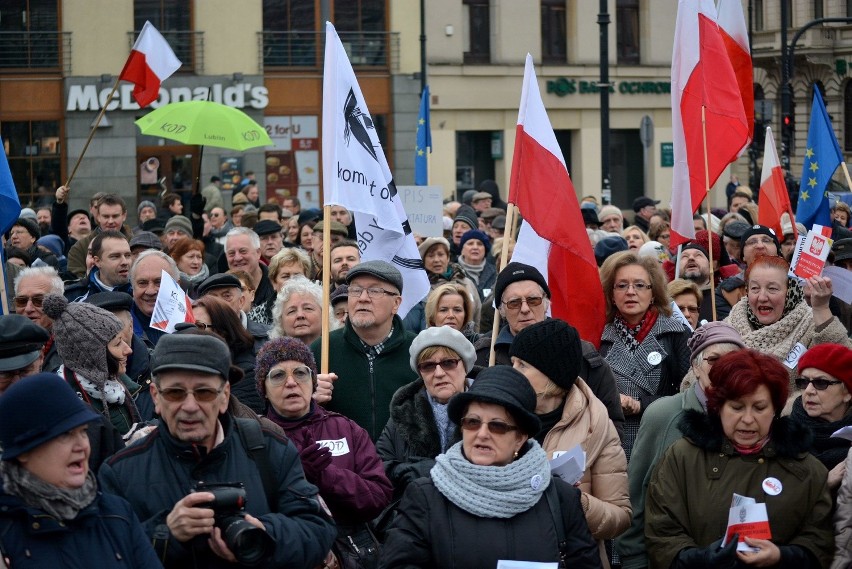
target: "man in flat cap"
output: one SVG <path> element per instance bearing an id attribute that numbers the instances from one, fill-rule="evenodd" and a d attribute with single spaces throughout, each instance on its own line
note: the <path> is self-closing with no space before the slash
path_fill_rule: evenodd
<path id="1" fill-rule="evenodd" d="M 51 337 L 49 332 L 23 315 L 12 314 L 0 316 L 0 395 L 13 384 L 22 378 L 40 372 L 43 359 L 42 350 Z"/>

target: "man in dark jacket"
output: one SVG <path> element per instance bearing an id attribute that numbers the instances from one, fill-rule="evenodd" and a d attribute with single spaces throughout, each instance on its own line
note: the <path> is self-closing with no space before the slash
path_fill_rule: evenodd
<path id="1" fill-rule="evenodd" d="M 499 331 L 495 344 L 495 363 L 499 365 L 512 365 L 509 350 L 515 335 L 528 326 L 545 320 L 550 300 L 550 291 L 546 280 L 536 268 L 522 263 L 512 262 L 498 275 L 494 291 L 495 304 L 501 316 L 508 323 Z M 579 375 L 606 407 L 610 418 L 615 426 L 620 438 L 623 438 L 623 429 L 624 417 L 614 377 L 608 363 L 601 356 L 592 344 L 582 340 L 583 356 Z M 477 353 L 475 373 L 489 366 L 491 334 L 481 337 L 474 345 Z M 519 306 L 513 305 L 520 299 Z"/>
<path id="2" fill-rule="evenodd" d="M 348 318 L 343 329 L 332 331 L 329 337 L 329 374 L 319 374 L 314 398 L 329 410 L 339 413 L 353 420 L 368 432 L 375 443 L 389 417 L 389 404 L 396 390 L 417 378 L 409 363 L 409 348 L 416 335 L 404 330 L 402 321 L 396 314 L 401 302 L 403 283 L 402 274 L 388 262 L 375 260 L 361 263 L 348 272 L 346 279 L 348 286 Z M 316 361 L 321 361 L 321 338 L 311 345 Z"/>
<path id="3" fill-rule="evenodd" d="M 246 541 L 266 543 L 267 550 L 257 567 L 295 568 L 318 566 L 326 556 L 336 533 L 330 518 L 323 510 L 317 497 L 317 488 L 306 482 L 297 451 L 287 439 L 265 429 L 260 432 L 265 460 L 249 449 L 249 424 L 228 414 L 230 353 L 224 342 L 213 336 L 174 334 L 161 339 L 152 356 L 154 383 L 150 388 L 162 424 L 138 443 L 118 453 L 103 465 L 99 478 L 102 491 L 121 496 L 130 502 L 165 567 L 202 567 L 206 568 L 233 567 L 241 548 L 225 536 L 214 514 L 226 512 L 229 506 L 209 507 L 215 495 L 207 490 L 191 491 L 201 482 L 241 483 L 244 490 L 244 509 L 231 506 L 247 522 L 245 531 L 252 531 L 251 525 L 269 534 L 273 541 L 246 537 Z"/>
<path id="4" fill-rule="evenodd" d="M 82 302 L 90 295 L 108 291 L 121 292 L 131 294 L 131 287 L 129 281 L 129 272 L 132 260 L 130 246 L 127 238 L 122 232 L 110 231 L 100 231 L 91 242 L 91 250 L 94 266 L 90 273 L 75 283 L 66 286 L 65 297 L 71 302 Z"/>

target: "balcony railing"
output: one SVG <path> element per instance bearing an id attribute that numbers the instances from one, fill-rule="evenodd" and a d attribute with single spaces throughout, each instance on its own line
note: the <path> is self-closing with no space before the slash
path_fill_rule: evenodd
<path id="1" fill-rule="evenodd" d="M 202 74 L 204 70 L 204 32 L 200 31 L 160 31 L 171 47 L 177 57 L 183 63 L 177 73 L 189 73 Z M 128 32 L 129 45 L 131 49 L 141 30 L 137 30 L 132 32 Z"/>
<path id="2" fill-rule="evenodd" d="M 51 71 L 65 75 L 71 75 L 71 32 L 46 31 L 32 32 L 21 32 L 0 32 L 0 70 L 20 72 L 25 71 L 42 73 Z"/>
<path id="3" fill-rule="evenodd" d="M 258 33 L 259 58 L 262 68 L 318 69 L 322 67 L 324 54 L 325 32 L 292 31 L 286 32 L 263 31 Z M 339 36 L 353 67 L 368 67 L 397 72 L 399 67 L 399 32 L 339 32 Z"/>

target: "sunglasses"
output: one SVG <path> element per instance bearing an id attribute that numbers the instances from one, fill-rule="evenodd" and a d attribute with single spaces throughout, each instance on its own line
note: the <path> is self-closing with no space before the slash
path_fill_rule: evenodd
<path id="1" fill-rule="evenodd" d="M 224 387 L 217 389 L 210 387 L 205 387 L 189 390 L 182 388 L 167 388 L 163 389 L 157 388 L 158 393 L 167 401 L 172 402 L 181 402 L 185 400 L 190 392 L 197 402 L 208 403 L 213 401 L 224 391 Z"/>
<path id="2" fill-rule="evenodd" d="M 517 310 L 521 308 L 524 301 L 531 308 L 539 306 L 543 301 L 543 296 L 536 296 L 534 297 L 518 298 L 503 302 L 507 308 L 511 310 Z M 350 290 L 351 293 L 351 287 Z"/>
<path id="3" fill-rule="evenodd" d="M 418 364 L 418 370 L 422 373 L 433 373 L 439 365 L 445 371 L 450 371 L 456 369 L 461 359 L 449 358 L 437 362 L 425 362 Z"/>
<path id="4" fill-rule="evenodd" d="M 514 425 L 510 425 L 502 421 L 493 420 L 486 423 L 489 433 L 497 435 L 503 435 L 511 431 L 517 430 L 519 428 Z M 483 423 L 482 419 L 470 417 L 465 417 L 460 420 L 460 425 L 463 430 L 472 431 L 479 431 Z"/>
<path id="5" fill-rule="evenodd" d="M 277 369 L 270 372 L 269 373 L 266 378 L 269 383 L 274 386 L 280 385 L 286 383 L 288 377 L 292 376 L 297 383 L 306 384 L 312 382 L 313 377 L 310 369 L 304 365 L 296 368 L 290 372 L 285 371 L 287 370 Z"/>
<path id="6" fill-rule="evenodd" d="M 842 381 L 836 380 L 830 380 L 822 378 L 817 378 L 815 379 L 803 377 L 799 377 L 795 379 L 795 384 L 798 389 L 803 390 L 807 388 L 809 384 L 813 384 L 814 388 L 819 391 L 825 391 L 829 386 L 843 383 Z"/>
<path id="7" fill-rule="evenodd" d="M 17 308 L 22 308 L 26 307 L 29 302 L 32 302 L 33 306 L 37 308 L 41 308 L 45 297 L 45 295 L 41 294 L 30 296 L 18 296 L 14 297 L 14 303 Z"/>

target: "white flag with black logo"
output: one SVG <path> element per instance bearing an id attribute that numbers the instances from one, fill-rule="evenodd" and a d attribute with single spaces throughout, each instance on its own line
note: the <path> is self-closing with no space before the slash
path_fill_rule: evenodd
<path id="1" fill-rule="evenodd" d="M 398 312 L 401 318 L 429 292 L 430 286 L 405 212 L 364 98 L 346 53 L 333 25 L 327 22 L 324 69 L 322 137 L 324 205 L 341 205 L 353 212 L 357 231 L 357 241 L 363 261 L 382 260 L 392 263 L 402 274 L 404 282 L 402 301 Z"/>

